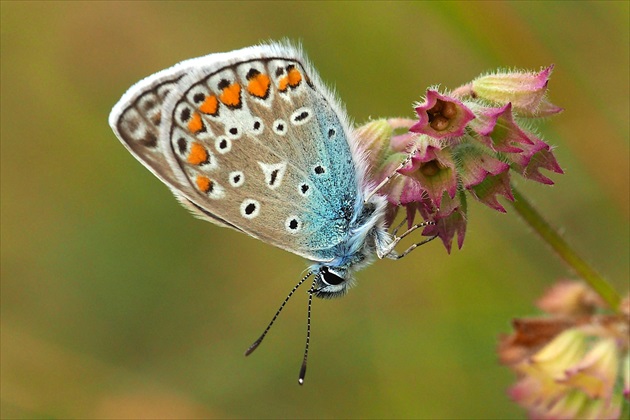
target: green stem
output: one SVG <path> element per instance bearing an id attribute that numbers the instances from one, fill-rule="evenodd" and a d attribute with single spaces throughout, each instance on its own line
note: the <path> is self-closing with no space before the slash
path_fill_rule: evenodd
<path id="1" fill-rule="evenodd" d="M 570 247 L 567 243 L 544 219 L 540 214 L 527 200 L 519 191 L 512 186 L 512 190 L 515 200 L 511 203 L 513 207 L 524 220 L 530 226 L 536 231 L 545 242 L 549 244 L 566 263 L 591 286 L 592 289 L 599 294 L 602 298 L 613 310 L 617 311 L 619 307 L 620 297 L 613 287 Z"/>

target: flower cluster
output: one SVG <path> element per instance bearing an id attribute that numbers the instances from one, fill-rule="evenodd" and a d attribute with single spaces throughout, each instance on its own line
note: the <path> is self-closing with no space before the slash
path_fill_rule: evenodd
<path id="1" fill-rule="evenodd" d="M 528 125 L 530 120 L 555 114 L 563 110 L 547 101 L 546 94 L 552 66 L 538 72 L 509 72 L 482 76 L 450 93 L 441 93 L 436 89 L 428 89 L 424 102 L 416 105 L 417 120 L 394 119 L 372 121 L 356 129 L 355 135 L 366 154 L 372 178 L 378 184 L 393 173 L 397 174 L 378 192 L 386 196 L 391 206 L 390 213 L 392 220 L 401 205 L 406 209 L 408 224 L 412 225 L 417 211 L 426 220 L 432 220 L 436 224 L 425 227 L 423 235 L 440 237 L 449 252 L 455 235 L 460 249 L 464 241 L 467 214 L 466 193 L 499 212 L 506 212 L 498 200 L 499 195 L 511 200 L 510 169 L 531 180 L 546 184 L 554 183 L 539 171 L 543 168 L 556 173 L 563 173 L 550 148 Z"/>
<path id="2" fill-rule="evenodd" d="M 513 320 L 514 333 L 500 339 L 499 356 L 502 363 L 511 367 L 518 374 L 518 381 L 509 391 L 510 396 L 528 411 L 530 418 L 553 419 L 586 418 L 620 418 L 623 399 L 630 400 L 630 356 L 629 351 L 630 299 L 624 300 L 618 314 L 601 314 L 604 305 L 595 294 L 583 284 L 578 282 L 559 282 L 538 302 L 538 306 L 550 316 L 537 318 Z"/>

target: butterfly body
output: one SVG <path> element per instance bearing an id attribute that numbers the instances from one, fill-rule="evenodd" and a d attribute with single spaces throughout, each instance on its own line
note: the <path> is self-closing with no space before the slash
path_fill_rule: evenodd
<path id="1" fill-rule="evenodd" d="M 269 44 L 188 60 L 146 78 L 131 87 L 112 110 L 109 121 L 114 131 L 129 151 L 170 188 L 177 198 L 197 216 L 219 225 L 232 228 L 306 258 L 312 262 L 311 271 L 317 276 L 313 293 L 321 298 L 342 295 L 351 283 L 353 271 L 366 265 L 377 255 L 384 255 L 390 240 L 385 224 L 385 198 L 369 194 L 373 187 L 367 178 L 365 163 L 355 141 L 344 111 L 297 48 L 284 44 Z"/>

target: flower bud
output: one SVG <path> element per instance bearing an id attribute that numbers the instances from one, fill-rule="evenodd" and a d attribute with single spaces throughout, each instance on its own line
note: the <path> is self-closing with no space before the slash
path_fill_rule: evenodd
<path id="1" fill-rule="evenodd" d="M 516 111 L 523 116 L 537 117 L 548 116 L 562 111 L 562 109 L 548 102 L 545 98 L 551 73 L 553 69 L 553 65 L 538 72 L 511 71 L 499 72 L 479 77 L 471 83 L 469 89 L 472 96 L 502 105 L 511 103 Z"/>

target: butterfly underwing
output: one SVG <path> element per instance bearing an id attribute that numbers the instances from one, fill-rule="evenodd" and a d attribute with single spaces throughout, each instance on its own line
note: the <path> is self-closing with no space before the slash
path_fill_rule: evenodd
<path id="1" fill-rule="evenodd" d="M 188 60 L 143 79 L 128 90 L 112 110 L 108 121 L 115 133 L 130 152 L 171 189 L 178 200 L 199 217 L 221 226 L 232 228 L 303 257 L 310 261 L 315 280 L 312 290 L 316 297 L 332 297 L 344 294 L 352 281 L 352 272 L 368 264 L 377 255 L 386 256 L 391 242 L 385 226 L 385 199 L 370 192 L 374 187 L 368 178 L 366 167 L 344 110 L 335 97 L 323 84 L 300 50 L 288 44 L 272 43 Z"/>

